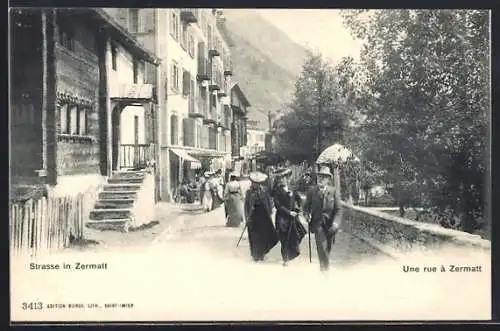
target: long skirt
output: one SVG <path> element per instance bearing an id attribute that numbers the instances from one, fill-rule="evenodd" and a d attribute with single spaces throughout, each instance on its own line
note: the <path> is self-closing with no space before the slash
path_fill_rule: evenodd
<path id="1" fill-rule="evenodd" d="M 298 219 L 298 217 L 294 218 L 288 215 L 276 214 L 276 227 L 280 242 L 281 246 L 281 253 L 283 261 L 286 262 L 290 261 L 294 259 L 300 255 L 300 244 L 305 235 L 306 235 L 307 231 Z"/>
<path id="2" fill-rule="evenodd" d="M 216 208 L 220 207 L 223 202 L 223 200 L 219 193 L 217 189 L 213 189 L 211 190 L 212 200 L 212 210 L 216 209 Z"/>
<path id="3" fill-rule="evenodd" d="M 225 201 L 226 218 L 227 222 L 226 221 L 226 226 L 231 227 L 239 227 L 243 219 L 243 203 L 240 195 L 236 193 L 230 193 Z"/>
<path id="4" fill-rule="evenodd" d="M 206 211 L 211 211 L 212 209 L 213 201 L 212 194 L 211 190 L 205 190 L 203 194 L 203 209 Z"/>
<path id="5" fill-rule="evenodd" d="M 248 235 L 250 246 L 250 252 L 254 261 L 260 261 L 264 259 L 264 257 L 279 241 L 277 233 L 272 223 L 272 219 L 271 218 L 262 205 L 256 205 L 250 218 L 251 221 L 248 227 Z"/>

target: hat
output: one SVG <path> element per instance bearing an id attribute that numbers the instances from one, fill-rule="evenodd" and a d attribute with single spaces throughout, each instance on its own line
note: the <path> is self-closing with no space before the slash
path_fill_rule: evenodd
<path id="1" fill-rule="evenodd" d="M 250 172 L 249 178 L 252 182 L 257 183 L 262 183 L 267 179 L 267 175 L 261 172 L 252 172 L 251 174 Z"/>
<path id="2" fill-rule="evenodd" d="M 333 176 L 329 168 L 330 167 L 324 166 L 322 167 L 321 168 L 317 174 L 319 176 L 326 176 L 333 177 Z"/>
<path id="3" fill-rule="evenodd" d="M 291 175 L 292 172 L 291 171 L 289 168 L 279 168 L 273 171 L 273 176 L 278 177 L 282 177 L 286 176 Z"/>

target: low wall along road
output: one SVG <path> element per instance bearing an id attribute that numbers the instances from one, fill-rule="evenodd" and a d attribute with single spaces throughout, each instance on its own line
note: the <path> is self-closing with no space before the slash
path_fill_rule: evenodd
<path id="1" fill-rule="evenodd" d="M 446 229 L 434 224 L 421 223 L 392 215 L 369 208 L 356 206 L 344 202 L 344 215 L 343 230 L 365 241 L 393 258 L 399 258 L 405 253 L 431 251 L 446 248 L 474 248 L 487 252 L 491 250 L 491 245 L 490 241 L 483 239 L 478 236 L 455 230 Z"/>

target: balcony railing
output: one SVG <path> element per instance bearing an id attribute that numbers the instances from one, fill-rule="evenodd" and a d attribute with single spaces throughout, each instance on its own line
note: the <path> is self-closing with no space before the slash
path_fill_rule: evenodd
<path id="1" fill-rule="evenodd" d="M 200 101 L 196 102 L 194 94 L 193 93 L 189 95 L 188 104 L 188 111 L 189 117 L 194 118 L 204 118 L 203 107 L 200 107 Z"/>
<path id="2" fill-rule="evenodd" d="M 120 147 L 120 168 L 145 168 L 149 162 L 155 159 L 155 148 L 154 144 L 121 144 Z"/>
<path id="3" fill-rule="evenodd" d="M 220 50 L 221 48 L 219 46 L 220 42 L 216 41 L 215 38 L 209 38 L 208 45 L 208 53 L 210 57 L 220 56 Z"/>
<path id="4" fill-rule="evenodd" d="M 212 75 L 212 79 L 211 83 L 209 87 L 210 91 L 221 90 L 223 87 L 223 83 L 224 81 L 223 76 L 219 68 L 213 68 Z"/>
<path id="5" fill-rule="evenodd" d="M 181 20 L 188 24 L 193 23 L 197 23 L 198 21 L 197 15 L 196 14 L 195 9 L 191 8 L 181 8 L 180 10 L 181 16 Z"/>

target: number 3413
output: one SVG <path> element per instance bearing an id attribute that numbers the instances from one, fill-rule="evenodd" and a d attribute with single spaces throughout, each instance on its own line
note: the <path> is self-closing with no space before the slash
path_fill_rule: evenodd
<path id="1" fill-rule="evenodd" d="M 43 303 L 41 302 L 32 302 L 26 303 L 28 302 L 23 302 L 22 305 L 22 309 L 25 310 L 42 310 L 43 308 Z"/>

